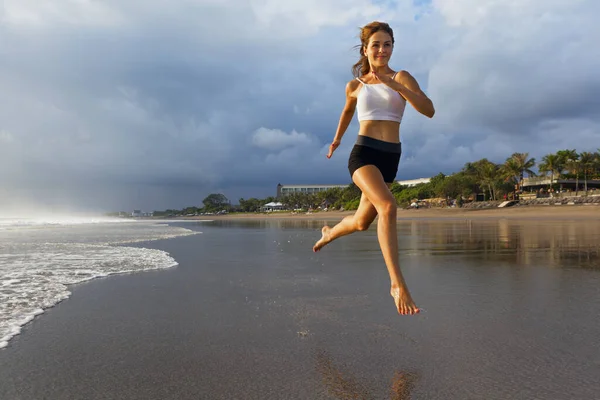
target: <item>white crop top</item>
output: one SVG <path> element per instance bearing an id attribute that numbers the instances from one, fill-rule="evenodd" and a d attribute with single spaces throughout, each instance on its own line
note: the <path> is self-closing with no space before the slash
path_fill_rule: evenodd
<path id="1" fill-rule="evenodd" d="M 406 105 L 406 100 L 400 94 L 384 84 L 367 84 L 358 78 L 355 78 L 363 84 L 357 96 L 357 101 L 356 108 L 359 121 L 368 120 L 384 120 L 401 122 Z"/>

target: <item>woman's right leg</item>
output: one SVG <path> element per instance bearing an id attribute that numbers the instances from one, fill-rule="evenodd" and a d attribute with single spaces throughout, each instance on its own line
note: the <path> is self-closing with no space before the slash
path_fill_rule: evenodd
<path id="1" fill-rule="evenodd" d="M 399 267 L 397 228 L 397 205 L 396 200 L 385 182 L 379 169 L 373 165 L 367 165 L 355 170 L 352 179 L 376 210 L 379 216 L 377 224 L 377 233 L 380 246 L 391 280 L 391 294 L 395 301 L 399 314 L 413 314 L 419 312 L 412 299 Z"/>

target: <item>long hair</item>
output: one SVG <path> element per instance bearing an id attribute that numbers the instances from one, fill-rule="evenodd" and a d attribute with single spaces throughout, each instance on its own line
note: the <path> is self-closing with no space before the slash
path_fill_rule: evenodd
<path id="1" fill-rule="evenodd" d="M 358 62 L 352 66 L 352 72 L 354 77 L 360 77 L 369 73 L 370 73 L 370 65 L 367 57 L 364 52 L 364 48 L 366 47 L 371 36 L 378 31 L 384 31 L 390 35 L 392 39 L 392 45 L 394 42 L 394 37 L 392 28 L 387 23 L 383 22 L 374 21 L 361 28 L 359 37 L 361 41 L 360 45 L 355 46 L 355 48 L 359 48 L 360 58 Z"/>

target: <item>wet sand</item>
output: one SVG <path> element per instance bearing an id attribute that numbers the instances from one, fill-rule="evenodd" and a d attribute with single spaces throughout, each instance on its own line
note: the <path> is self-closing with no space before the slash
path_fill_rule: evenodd
<path id="1" fill-rule="evenodd" d="M 399 220 L 400 251 L 403 270 L 422 315 L 398 317 L 389 294 L 389 282 L 373 229 L 336 241 L 317 254 L 310 250 L 323 221 L 226 219 L 209 223 L 181 223 L 203 234 L 135 245 L 168 251 L 181 265 L 172 269 L 103 278 L 71 287 L 73 295 L 31 322 L 0 353 L 0 398 L 13 400 L 50 399 L 142 399 L 146 400 L 223 399 L 435 399 L 589 399 L 600 393 L 600 336 L 599 256 L 600 224 L 579 220 L 570 222 L 499 220 Z"/>

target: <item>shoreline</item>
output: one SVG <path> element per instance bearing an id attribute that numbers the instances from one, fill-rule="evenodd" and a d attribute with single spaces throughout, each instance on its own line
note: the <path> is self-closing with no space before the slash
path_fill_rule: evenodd
<path id="1" fill-rule="evenodd" d="M 481 218 L 504 219 L 547 219 L 551 220 L 562 219 L 600 219 L 600 206 L 593 204 L 588 205 L 553 205 L 523 206 L 503 208 L 470 209 L 460 208 L 447 208 L 397 209 L 397 220 L 414 219 L 477 219 Z M 239 213 L 220 215 L 212 215 L 185 217 L 177 217 L 182 220 L 249 220 L 284 219 L 321 220 L 340 220 L 346 216 L 354 214 L 355 210 L 350 211 L 324 211 L 309 213 L 275 212 L 271 213 Z"/>

